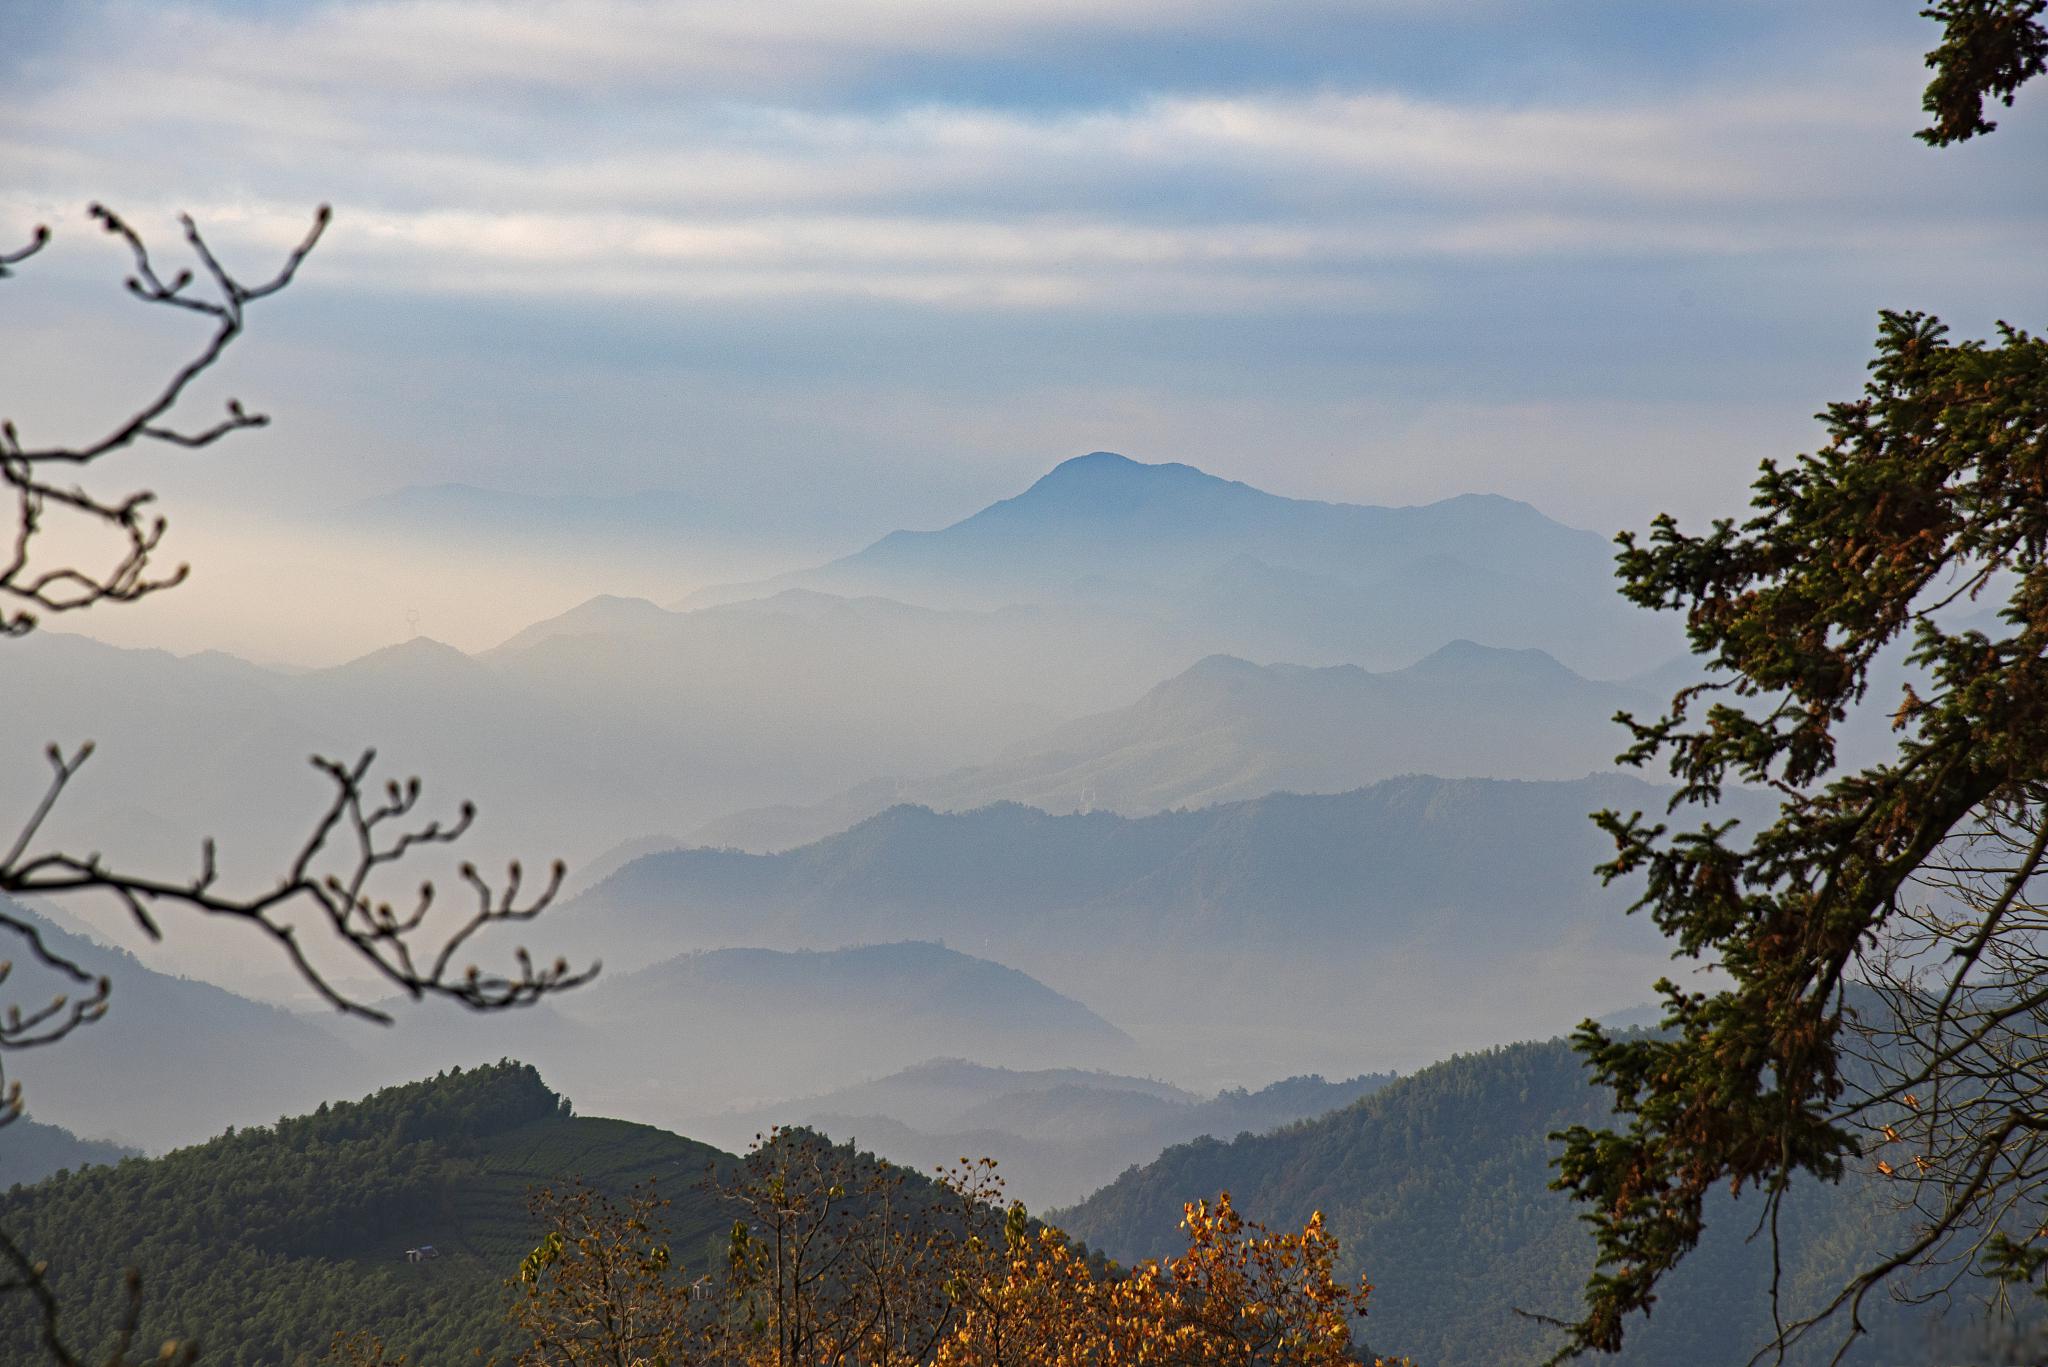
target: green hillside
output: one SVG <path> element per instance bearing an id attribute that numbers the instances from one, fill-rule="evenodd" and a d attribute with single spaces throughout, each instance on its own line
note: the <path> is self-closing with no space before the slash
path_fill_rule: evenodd
<path id="1" fill-rule="evenodd" d="M 1430 1367 L 1481 1367 L 1542 1361 L 1556 1335 L 1516 1310 L 1569 1317 L 1591 1262 L 1591 1241 L 1565 1197 L 1548 1189 L 1549 1132 L 1575 1122 L 1596 1123 L 1604 1107 L 1566 1041 L 1552 1040 L 1462 1056 L 1390 1084 L 1342 1111 L 1268 1135 L 1186 1143 L 1129 1172 L 1078 1206 L 1047 1218 L 1124 1261 L 1174 1249 L 1183 1200 L 1228 1189 L 1246 1214 L 1277 1227 L 1298 1223 L 1320 1208 L 1343 1241 L 1350 1270 L 1368 1274 L 1376 1287 L 1367 1338 L 1377 1352 L 1409 1354 Z M 1718 1367 L 1741 1362 L 1768 1337 L 1769 1247 L 1747 1241 L 1762 1207 L 1753 1195 L 1715 1207 L 1704 1242 L 1673 1279 L 1650 1320 L 1635 1327 L 1620 1361 L 1650 1367 Z M 1892 1213 L 1855 1188 L 1821 1191 L 1807 1184 L 1782 1215 L 1787 1310 L 1811 1308 L 1877 1247 Z M 1939 1334 L 1942 1362 L 1974 1361 L 1957 1340 L 1981 1328 L 1965 1286 L 1947 1323 L 1879 1304 L 1865 1316 L 1878 1332 L 1845 1360 L 1870 1367 L 1934 1361 L 1930 1346 Z M 1826 1333 L 1789 1362 L 1827 1361 L 1840 1338 Z"/>
<path id="2" fill-rule="evenodd" d="M 524 1206 L 529 1187 L 579 1177 L 611 1193 L 652 1177 L 671 1200 L 677 1251 L 693 1263 L 726 1224 L 698 1182 L 725 1154 L 702 1144 L 624 1121 L 578 1117 L 529 1065 L 503 1062 L 383 1090 L 357 1103 L 322 1106 L 313 1114 L 240 1131 L 153 1160 L 136 1158 L 59 1177 L 0 1196 L 0 1220 L 35 1258 L 47 1259 L 67 1313 L 65 1332 L 74 1343 L 99 1346 L 121 1307 L 120 1270 L 131 1263 L 142 1270 L 146 1299 L 140 1342 L 196 1337 L 209 1364 L 285 1364 L 318 1358 L 335 1332 L 369 1328 L 422 1364 L 470 1360 L 472 1349 L 503 1346 L 503 1281 L 536 1240 Z M 26 1302 L 18 1296 L 0 1303 L 0 1362 L 33 1359 Z M 407 1263 L 405 1250 L 427 1243 L 440 1251 L 433 1262 Z"/>

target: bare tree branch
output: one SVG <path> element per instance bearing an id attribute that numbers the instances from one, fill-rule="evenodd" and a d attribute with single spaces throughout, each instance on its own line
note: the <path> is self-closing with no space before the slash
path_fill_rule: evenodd
<path id="1" fill-rule="evenodd" d="M 452 844 L 469 831 L 476 809 L 465 802 L 452 822 L 419 815 L 420 781 L 373 783 L 374 750 L 349 763 L 317 756 L 311 760 L 333 790 L 273 887 L 250 895 L 224 889 L 212 840 L 203 842 L 197 870 L 186 878 L 153 877 L 111 868 L 95 853 L 80 855 L 41 846 L 47 822 L 94 749 L 88 740 L 71 750 L 49 746 L 50 780 L 0 857 L 0 897 L 98 892 L 118 899 L 145 935 L 161 938 L 158 913 L 170 907 L 243 924 L 270 940 L 316 994 L 343 1014 L 384 1024 L 390 1014 L 346 986 L 319 958 L 319 946 L 337 947 L 383 986 L 414 999 L 441 998 L 478 1011 L 517 1007 L 591 980 L 598 966 L 573 970 L 565 959 L 540 967 L 520 948 L 509 971 L 488 971 L 465 958 L 476 937 L 499 924 L 532 920 L 558 893 L 565 869 L 557 860 L 543 886 L 532 891 L 516 861 L 498 883 L 464 863 L 459 874 L 474 903 L 449 927 L 428 924 L 436 893 L 430 881 L 394 905 L 377 887 L 390 868 L 424 848 Z M 159 573 L 151 565 L 167 529 L 147 490 L 112 498 L 88 491 L 78 479 L 99 461 L 145 443 L 197 450 L 269 421 L 231 398 L 221 419 L 196 425 L 178 421 L 174 410 L 243 330 L 246 306 L 288 286 L 331 220 L 325 204 L 276 274 L 252 286 L 226 270 L 190 217 L 181 218 L 185 243 L 197 263 L 165 278 L 140 235 L 118 215 L 95 203 L 90 216 L 128 248 L 134 268 L 126 289 L 140 300 L 210 319 L 209 337 L 132 415 L 88 442 L 31 446 L 12 421 L 0 421 L 0 485 L 12 492 L 18 514 L 13 534 L 0 549 L 0 638 L 33 632 L 42 615 L 134 601 L 182 582 L 187 566 Z M 20 1083 L 5 1083 L 4 1060 L 9 1051 L 51 1045 L 106 1015 L 111 985 L 51 945 L 35 921 L 0 900 L 0 929 L 70 989 L 33 1008 L 8 1004 L 0 1014 L 0 1128 L 24 1114 Z M 43 1351 L 61 1367 L 86 1367 L 59 1332 L 60 1306 L 41 1265 L 0 1229 L 0 1294 L 26 1294 L 38 1305 Z M 42 563 L 39 540 L 52 516 L 113 533 L 116 552 L 105 570 Z M 104 1367 L 126 1367 L 140 1315 L 140 1284 L 130 1271 L 128 1304 Z M 0 279 L 45 247 L 51 234 L 38 227 L 27 247 L 0 255 Z M 154 1360 L 161 1364 L 190 1363 L 193 1347 L 171 1343 Z M 12 974 L 12 961 L 0 961 L 0 984 Z"/>
<path id="2" fill-rule="evenodd" d="M 55 775 L 0 873 L 0 893 L 26 896 L 98 891 L 117 897 L 147 936 L 161 938 L 155 910 L 169 905 L 247 924 L 274 941 L 307 984 L 339 1012 L 383 1023 L 389 1014 L 351 994 L 308 956 L 290 912 L 302 909 L 390 987 L 413 998 L 441 997 L 480 1011 L 521 1005 L 590 980 L 597 967 L 573 971 L 564 959 L 538 968 L 524 950 L 515 951 L 516 972 L 489 974 L 473 963 L 457 967 L 457 954 L 476 934 L 500 923 L 529 921 L 542 912 L 559 890 L 565 867 L 557 860 L 541 890 L 525 894 L 523 869 L 515 862 L 495 887 L 466 863 L 461 876 L 475 896 L 475 906 L 453 932 L 434 944 L 420 944 L 436 895 L 433 883 L 423 883 L 402 907 L 374 894 L 372 877 L 421 846 L 452 844 L 468 831 L 476 810 L 465 802 L 452 824 L 415 816 L 422 788 L 417 778 L 374 795 L 368 780 L 376 752 L 367 750 L 352 766 L 316 756 L 311 762 L 334 784 L 333 796 L 273 889 L 242 897 L 222 891 L 212 841 L 203 846 L 199 868 L 189 879 L 169 880 L 124 873 L 107 867 L 98 856 L 36 851 L 33 836 L 91 751 L 86 747 L 69 759 L 53 751 Z"/>
<path id="3" fill-rule="evenodd" d="M 205 344 L 129 417 L 98 437 L 80 444 L 28 446 L 13 420 L 0 421 L 0 484 L 12 491 L 17 505 L 16 532 L 7 559 L 0 563 L 0 635 L 21 635 L 33 630 L 42 614 L 76 611 L 104 602 L 131 602 L 182 582 L 189 568 L 181 564 L 165 574 L 151 575 L 151 559 L 160 547 L 168 524 L 151 510 L 153 495 L 143 491 L 112 498 L 90 493 L 81 485 L 52 482 L 55 469 L 85 467 L 139 442 L 152 441 L 187 449 L 203 448 L 235 432 L 267 425 L 268 416 L 247 411 L 237 399 L 227 401 L 225 418 L 197 428 L 176 427 L 168 420 L 193 382 L 213 366 L 244 329 L 246 304 L 276 293 L 290 283 L 332 219 L 330 208 L 320 205 L 309 230 L 276 274 L 258 285 L 246 285 L 223 268 L 191 218 L 180 217 L 186 243 L 198 261 L 204 282 L 199 292 L 193 269 L 180 269 L 166 282 L 142 239 L 124 219 L 96 203 L 88 211 L 96 223 L 127 245 L 135 268 L 125 284 L 130 293 L 145 302 L 188 311 L 213 320 L 213 329 Z M 34 546 L 51 508 L 115 533 L 117 552 L 109 569 L 93 571 L 70 566 L 42 570 L 35 561 Z M 50 237 L 41 227 L 29 247 L 0 259 L 0 272 L 40 250 Z"/>

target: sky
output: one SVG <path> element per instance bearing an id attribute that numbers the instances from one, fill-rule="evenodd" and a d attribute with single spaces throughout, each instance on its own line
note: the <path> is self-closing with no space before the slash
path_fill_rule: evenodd
<path id="1" fill-rule="evenodd" d="M 893 528 L 944 525 L 1090 449 L 1189 463 L 1287 495 L 1387 504 L 1497 491 L 1598 530 L 1739 512 L 1756 462 L 1813 448 L 1816 410 L 1859 389 L 1880 307 L 1929 309 L 1976 336 L 2002 318 L 2040 329 L 2048 293 L 2048 97 L 2030 88 L 1995 136 L 1938 153 L 1912 140 L 1933 29 L 1910 0 L 1457 0 L 782 0 L 0 1 L 0 244 L 49 223 L 55 244 L 0 287 L 0 409 L 32 440 L 77 437 L 128 406 L 185 353 L 194 324 L 124 299 L 119 245 L 89 229 L 84 206 L 104 199 L 174 255 L 177 212 L 191 212 L 232 269 L 263 276 L 328 201 L 335 221 L 292 289 L 263 303 L 194 411 L 234 393 L 277 421 L 202 454 L 139 452 L 108 480 L 158 489 L 199 576 L 174 598 L 103 618 L 114 638 L 326 664 L 418 627 L 476 649 L 601 587 L 672 600 L 696 585 L 842 554 Z M 538 496 L 671 491 L 702 503 L 695 558 L 586 573 L 415 546 L 403 560 L 343 547 L 347 508 L 405 485 L 448 482 Z"/>

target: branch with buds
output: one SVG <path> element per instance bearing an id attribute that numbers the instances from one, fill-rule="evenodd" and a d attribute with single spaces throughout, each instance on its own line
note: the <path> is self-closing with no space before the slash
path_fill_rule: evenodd
<path id="1" fill-rule="evenodd" d="M 157 575 L 150 566 L 167 530 L 166 520 L 153 511 L 154 495 L 144 490 L 113 497 L 89 491 L 82 483 L 57 480 L 57 469 L 79 470 L 138 443 L 155 442 L 187 449 L 204 448 L 235 432 L 267 425 L 268 417 L 229 399 L 225 417 L 194 429 L 173 424 L 172 415 L 194 381 L 212 367 L 244 329 L 246 306 L 285 289 L 332 219 L 328 205 L 319 207 L 309 230 L 276 274 L 258 285 L 246 285 L 223 267 L 191 218 L 181 217 L 185 239 L 200 269 L 184 268 L 165 281 L 144 241 L 126 221 L 100 204 L 88 210 L 93 220 L 127 246 L 134 265 L 126 289 L 141 301 L 190 312 L 213 322 L 208 340 L 124 421 L 82 445 L 28 445 L 13 420 L 0 420 L 0 485 L 11 491 L 18 509 L 11 549 L 0 566 L 0 635 L 23 635 L 35 628 L 41 615 L 77 611 L 104 602 L 131 602 L 180 583 L 189 572 L 186 564 Z M 43 567 L 36 555 L 36 543 L 52 514 L 114 532 L 118 548 L 109 568 Z M 0 276 L 45 247 L 51 234 L 39 226 L 28 247 L 0 257 Z"/>
<path id="2" fill-rule="evenodd" d="M 495 883 L 465 863 L 459 874 L 472 903 L 455 921 L 429 920 L 437 899 L 431 881 L 395 902 L 376 888 L 393 867 L 424 848 L 452 844 L 469 832 L 476 808 L 464 802 L 452 822 L 420 816 L 421 782 L 373 782 L 374 750 L 349 763 L 317 756 L 310 761 L 332 784 L 332 794 L 272 888 L 251 895 L 224 888 L 212 840 L 203 842 L 197 872 L 181 880 L 139 875 L 108 866 L 97 853 L 80 856 L 41 846 L 45 826 L 94 750 L 90 740 L 71 749 L 49 746 L 50 779 L 0 859 L 0 929 L 66 989 L 42 1005 L 0 1009 L 0 1065 L 10 1051 L 55 1044 L 107 1013 L 111 986 L 46 939 L 37 921 L 4 898 L 98 892 L 115 897 L 149 939 L 161 939 L 160 912 L 180 909 L 246 925 L 272 941 L 297 973 L 328 1004 L 348 1016 L 386 1024 L 389 1014 L 351 990 L 319 961 L 318 947 L 339 947 L 350 965 L 411 999 L 441 998 L 480 1012 L 521 1006 L 590 981 L 598 966 L 574 969 L 564 959 L 540 966 L 521 948 L 510 971 L 488 971 L 466 958 L 481 935 L 502 923 L 530 921 L 552 902 L 565 874 L 559 861 L 536 890 L 515 861 Z M 195 426 L 178 420 L 174 410 L 244 329 L 247 306 L 289 286 L 331 220 L 324 204 L 276 274 L 249 285 L 226 270 L 190 217 L 179 220 L 194 264 L 166 277 L 139 234 L 121 217 L 96 203 L 90 217 L 125 245 L 133 262 L 126 289 L 141 301 L 197 315 L 211 323 L 205 342 L 131 415 L 92 440 L 70 445 L 31 445 L 13 421 L 0 421 L 0 488 L 11 491 L 18 513 L 10 545 L 0 545 L 0 638 L 26 636 L 45 615 L 137 600 L 182 582 L 187 566 L 159 572 L 151 565 L 167 530 L 148 490 L 110 497 L 86 490 L 83 475 L 109 456 L 147 444 L 198 450 L 269 420 L 230 398 L 222 418 Z M 39 1307 L 40 1338 L 48 1360 L 71 1367 L 83 1364 L 57 1331 L 59 1306 L 43 1266 L 0 1229 L 0 1294 L 23 1293 Z M 117 551 L 104 570 L 42 563 L 40 540 L 52 516 L 113 531 Z M 128 1305 L 107 1367 L 128 1367 L 141 1291 L 131 1272 Z M 21 1090 L 0 1068 L 0 1128 L 24 1114 Z M 0 279 L 45 248 L 51 234 L 38 227 L 26 247 L 0 255 Z M 188 1363 L 192 1349 L 172 1343 L 153 1361 Z M 14 971 L 0 960 L 0 985 Z"/>

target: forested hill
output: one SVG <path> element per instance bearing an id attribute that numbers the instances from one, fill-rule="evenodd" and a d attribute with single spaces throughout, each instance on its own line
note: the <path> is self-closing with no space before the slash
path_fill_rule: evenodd
<path id="1" fill-rule="evenodd" d="M 506 1062 L 384 1090 L 354 1104 L 324 1105 L 310 1115 L 237 1132 L 165 1156 L 85 1169 L 0 1196 L 0 1221 L 33 1258 L 49 1261 L 71 1341 L 99 1350 L 121 1306 L 119 1269 L 139 1265 L 146 1297 L 139 1343 L 195 1337 L 206 1363 L 273 1367 L 318 1359 L 336 1332 L 371 1329 L 419 1364 L 472 1361 L 472 1350 L 503 1348 L 504 1282 L 536 1240 L 524 1206 L 529 1187 L 577 1177 L 614 1194 L 651 1177 L 669 1199 L 678 1256 L 694 1265 L 729 1221 L 699 1182 L 724 1155 L 708 1146 L 626 1121 L 580 1117 L 527 1065 Z M 35 1360 L 28 1297 L 0 1300 L 0 1362 Z M 439 1249 L 434 1262 L 407 1263 L 404 1251 L 426 1243 Z"/>
<path id="2" fill-rule="evenodd" d="M 1375 1285 L 1366 1336 L 1374 1351 L 1408 1354 L 1431 1367 L 1481 1367 L 1543 1360 L 1554 1334 L 1516 1309 L 1569 1318 L 1592 1260 L 1590 1238 L 1565 1196 L 1548 1190 L 1549 1132 L 1573 1123 L 1596 1123 L 1604 1107 L 1567 1042 L 1557 1039 L 1462 1056 L 1390 1084 L 1343 1110 L 1271 1135 L 1185 1143 L 1125 1175 L 1075 1208 L 1047 1217 L 1112 1256 L 1127 1260 L 1173 1250 L 1183 1202 L 1192 1194 L 1230 1191 L 1238 1207 L 1273 1227 L 1298 1223 L 1320 1208 L 1342 1240 L 1350 1270 L 1367 1274 Z M 1718 1367 L 1741 1362 L 1769 1336 L 1768 1242 L 1744 1243 L 1761 1209 L 1751 1196 L 1712 1208 L 1707 1238 L 1662 1293 L 1651 1319 L 1632 1328 L 1621 1362 L 1659 1367 Z M 1852 1261 L 1873 1251 L 1885 1214 L 1864 1192 L 1805 1185 L 1782 1217 L 1786 1307 L 1804 1309 L 1837 1290 Z M 1846 1361 L 1874 1365 L 1933 1362 L 1929 1319 L 1909 1319 L 1887 1303 L 1864 1311 L 1878 1334 Z M 1840 1339 L 1824 1332 L 1795 1362 L 1826 1361 Z M 1958 1296 L 1957 1313 L 1967 1320 L 1974 1307 Z"/>

